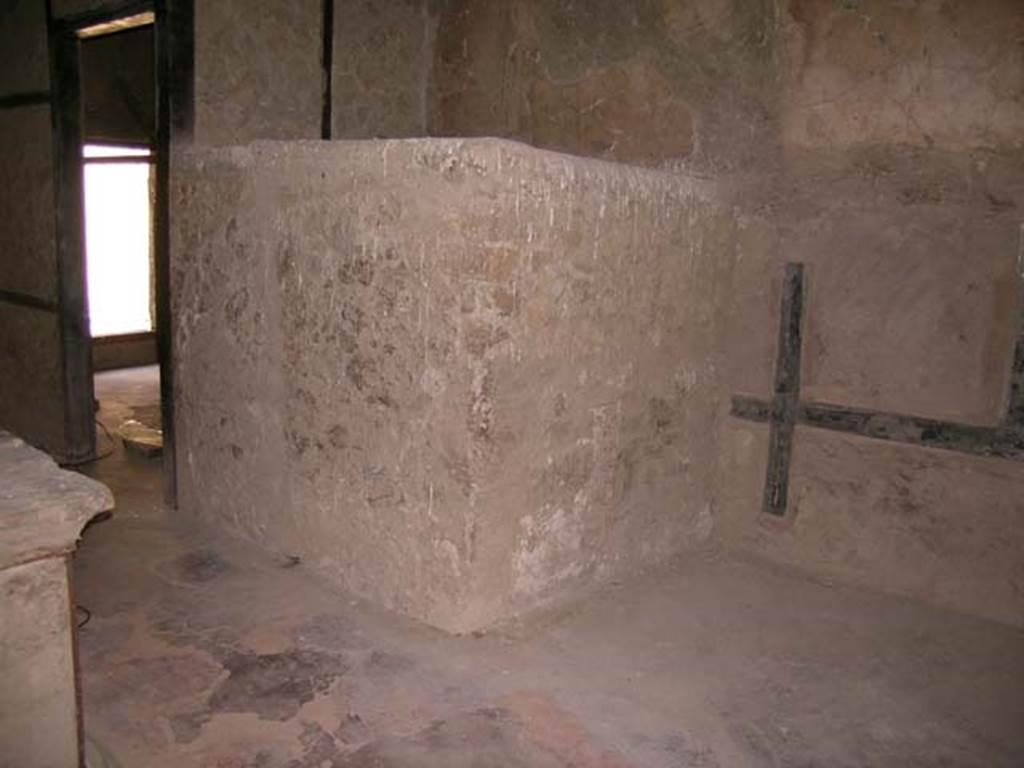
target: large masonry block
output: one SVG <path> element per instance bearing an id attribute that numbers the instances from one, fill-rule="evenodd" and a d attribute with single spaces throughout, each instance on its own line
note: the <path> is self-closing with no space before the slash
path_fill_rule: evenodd
<path id="1" fill-rule="evenodd" d="M 689 178 L 551 153 L 500 140 L 413 140 L 405 141 L 259 143 L 245 147 L 197 151 L 182 158 L 174 174 L 173 283 L 181 503 L 325 573 L 356 593 L 451 631 L 477 629 L 580 587 L 663 560 L 705 540 L 711 533 L 721 387 L 717 385 L 715 304 L 728 287 L 734 219 L 714 202 L 714 190 Z"/>

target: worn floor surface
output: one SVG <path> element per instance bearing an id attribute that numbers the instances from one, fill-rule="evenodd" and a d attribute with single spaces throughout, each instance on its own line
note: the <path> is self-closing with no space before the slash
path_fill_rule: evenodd
<path id="1" fill-rule="evenodd" d="M 115 516 L 86 530 L 75 564 L 77 600 L 93 614 L 79 635 L 88 736 L 109 764 L 133 768 L 251 768 L 562 767 L 587 768 L 797 766 L 1023 766 L 1024 762 L 1024 632 L 876 594 L 820 584 L 708 551 L 629 583 L 612 586 L 566 607 L 479 637 L 450 637 L 348 598 L 289 560 L 279 560 L 201 527 L 186 511 L 169 511 L 160 502 L 159 462 L 116 450 L 88 471 L 111 485 L 119 502 Z M 98 376 L 101 417 L 110 428 L 157 401 L 154 369 L 138 369 Z"/>

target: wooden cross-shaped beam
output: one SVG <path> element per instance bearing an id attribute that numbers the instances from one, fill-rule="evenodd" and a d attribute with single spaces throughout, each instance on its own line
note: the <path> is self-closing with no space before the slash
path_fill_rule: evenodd
<path id="1" fill-rule="evenodd" d="M 1024 311 L 1021 316 L 1015 345 L 1007 405 L 998 427 L 985 427 L 824 403 L 804 402 L 800 399 L 802 324 L 805 288 L 803 264 L 787 262 L 784 276 L 775 373 L 774 400 L 768 401 L 746 396 L 733 396 L 731 414 L 738 418 L 770 425 L 768 462 L 762 508 L 764 512 L 780 517 L 786 514 L 793 439 L 796 424 L 863 436 L 982 456 L 1024 461 Z M 1024 290 L 1020 289 L 1020 306 L 1024 310 Z M 1018 274 L 1018 284 L 1024 286 L 1024 276 Z"/>

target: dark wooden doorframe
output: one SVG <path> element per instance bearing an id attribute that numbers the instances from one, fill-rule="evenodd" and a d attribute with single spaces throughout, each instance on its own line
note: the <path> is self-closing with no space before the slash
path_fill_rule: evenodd
<path id="1" fill-rule="evenodd" d="M 64 428 L 63 462 L 74 464 L 94 458 L 96 453 L 95 411 L 90 344 L 88 305 L 86 295 L 84 209 L 81 149 L 82 129 L 79 47 L 75 26 L 54 18 L 51 3 L 47 1 L 47 16 L 51 89 L 51 119 L 53 142 L 57 276 L 57 307 L 60 343 Z"/>
<path id="2" fill-rule="evenodd" d="M 156 208 L 154 222 L 154 239 L 156 278 L 156 301 L 158 358 L 161 368 L 161 412 L 164 442 L 163 458 L 165 503 L 177 507 L 177 482 L 172 305 L 171 285 L 170 196 L 170 178 L 173 166 L 173 155 L 177 148 L 191 143 L 193 137 L 194 49 L 194 0 L 155 0 L 156 30 L 156 71 L 157 75 Z"/>
<path id="3" fill-rule="evenodd" d="M 80 51 L 79 33 L 84 29 L 152 12 L 155 25 L 156 119 L 156 186 L 153 223 L 156 306 L 156 329 L 160 375 L 161 420 L 164 438 L 163 465 L 165 503 L 175 507 L 177 502 L 171 293 L 170 274 L 170 215 L 169 182 L 173 146 L 192 139 L 192 103 L 194 0 L 128 0 L 112 8 L 58 19 L 54 16 L 51 1 L 47 0 L 47 16 L 50 53 L 59 283 L 58 303 L 61 333 L 64 407 L 69 462 L 88 460 L 96 455 L 94 396 L 85 269 L 85 248 Z"/>

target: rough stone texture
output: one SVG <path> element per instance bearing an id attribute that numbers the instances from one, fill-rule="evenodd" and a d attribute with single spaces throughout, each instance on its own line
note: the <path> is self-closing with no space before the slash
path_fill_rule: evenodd
<path id="1" fill-rule="evenodd" d="M 49 65 L 46 26 L 46 5 L 42 0 L 8 0 L 0 5 L 0 96 L 36 91 L 46 91 L 49 87 Z"/>
<path id="2" fill-rule="evenodd" d="M 299 139 L 320 137 L 323 76 L 321 62 L 321 3 L 317 0 L 296 0 L 292 2 L 239 0 L 199 0 L 195 6 L 195 142 L 206 145 L 242 143 L 256 139 Z"/>
<path id="3" fill-rule="evenodd" d="M 790 0 L 783 22 L 784 82 L 780 127 L 787 146 L 840 148 L 860 143 L 887 143 L 953 149 L 1005 146 L 1024 148 L 1024 102 L 1021 91 L 1024 51 L 1019 44 L 1024 31 L 1024 15 L 1019 0 L 927 0 L 916 2 L 892 2 L 888 0 Z"/>
<path id="4" fill-rule="evenodd" d="M 82 527 L 94 516 L 113 507 L 113 499 L 108 489 L 100 483 L 76 473 L 59 469 L 47 455 L 26 445 L 23 441 L 6 432 L 0 432 L 0 569 L 46 557 L 63 555 L 73 550 Z"/>
<path id="5" fill-rule="evenodd" d="M 552 0 L 454 0 L 444 8 L 439 26 L 431 94 L 431 133 L 437 135 L 492 135 L 519 139 L 544 148 L 658 167 L 686 160 L 697 166 L 732 167 L 756 161 L 770 141 L 773 73 L 774 2 L 722 0 L 603 0 L 599 1 Z"/>
<path id="6" fill-rule="evenodd" d="M 0 692 L 0 768 L 50 768 L 79 765 L 78 725 L 75 692 L 71 606 L 69 601 L 67 564 L 63 557 L 39 560 L 11 568 L 0 568 L 0 607 L 3 617 L 0 627 L 0 673 L 4 682 Z"/>
<path id="7" fill-rule="evenodd" d="M 78 720 L 73 653 L 72 612 L 65 555 L 73 550 L 83 526 L 92 516 L 113 507 L 111 492 L 97 481 L 57 468 L 52 459 L 9 434 L 0 431 L 0 617 L 0 680 L 0 767 L 5 768 L 48 768 L 78 765 Z"/>
<path id="8" fill-rule="evenodd" d="M 340 139 L 416 137 L 426 135 L 427 94 L 437 22 L 436 3 L 429 0 L 398 0 L 394 2 L 374 2 L 366 0 L 338 0 L 335 4 L 335 15 L 332 82 L 333 137 Z"/>
<path id="9" fill-rule="evenodd" d="M 661 560 L 710 536 L 716 452 L 715 306 L 731 265 L 732 217 L 708 200 L 712 191 L 682 177 L 555 155 L 505 141 L 269 143 L 189 156 L 175 175 L 174 281 L 180 488 L 184 507 L 221 520 L 282 553 L 299 555 L 357 592 L 449 630 L 476 628 L 583 584 Z"/>

